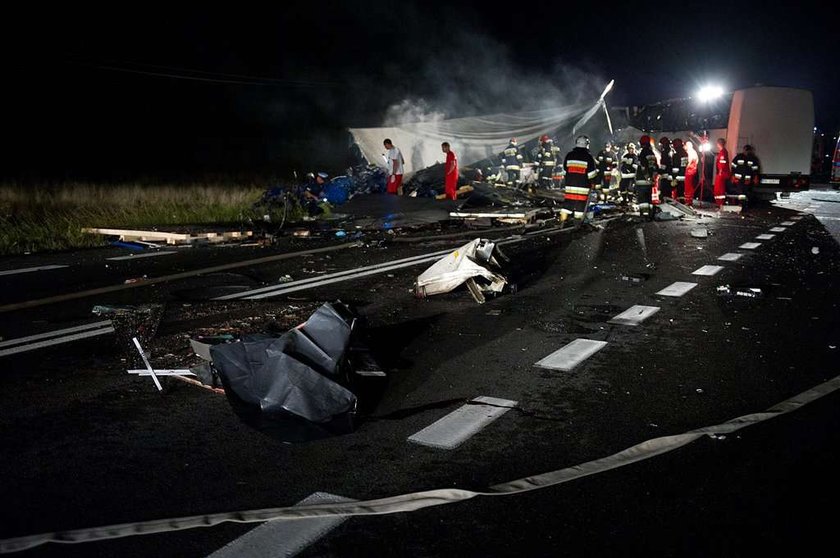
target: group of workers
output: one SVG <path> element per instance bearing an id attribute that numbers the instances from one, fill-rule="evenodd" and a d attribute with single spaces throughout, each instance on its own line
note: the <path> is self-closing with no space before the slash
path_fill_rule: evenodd
<path id="1" fill-rule="evenodd" d="M 548 135 L 540 136 L 534 163 L 538 186 L 547 189 L 563 186 L 565 199 L 560 217 L 583 219 L 591 201 L 637 205 L 640 216 L 653 219 L 658 204 L 664 199 L 672 199 L 691 206 L 699 193 L 700 158 L 691 141 L 662 137 L 656 147 L 652 136 L 645 134 L 639 140 L 639 148 L 628 142 L 622 152 L 609 140 L 594 158 L 590 151 L 590 140 L 586 135 L 577 136 L 573 149 L 561 160 L 560 149 Z M 734 159 L 730 159 L 724 138 L 717 139 L 718 152 L 714 155 L 716 169 L 712 191 L 715 204 L 722 206 L 728 197 L 745 207 L 750 188 L 759 182 L 760 162 L 749 144 Z M 500 165 L 496 181 L 511 187 L 521 186 L 524 157 L 515 137 L 499 155 Z M 384 142 L 388 175 L 387 192 L 400 194 L 404 162 L 401 153 L 388 138 Z M 458 159 L 448 143 L 444 142 L 441 147 L 446 157 L 444 168 L 444 191 L 446 199 L 456 199 L 458 175 Z"/>
<path id="2" fill-rule="evenodd" d="M 701 193 L 697 190 L 701 183 L 700 158 L 691 141 L 662 137 L 656 147 L 651 135 L 640 136 L 638 153 L 635 143 L 627 143 L 622 154 L 613 143 L 608 141 L 594 158 L 589 151 L 590 141 L 587 136 L 578 136 L 574 148 L 561 162 L 558 148 L 549 136 L 543 135 L 540 139 L 536 160 L 539 186 L 549 188 L 565 185 L 565 214 L 583 218 L 587 202 L 592 198 L 602 202 L 625 204 L 635 203 L 641 215 L 652 219 L 661 200 L 672 199 L 691 206 Z M 715 175 L 712 192 L 714 201 L 719 207 L 725 204 L 726 198 L 745 207 L 750 188 L 759 183 L 760 163 L 751 145 L 747 145 L 734 159 L 730 159 L 725 139 L 717 139 L 718 150 L 715 156 Z M 523 157 L 515 139 L 511 139 L 509 145 L 500 155 L 505 184 L 514 187 L 519 185 L 523 163 Z"/>

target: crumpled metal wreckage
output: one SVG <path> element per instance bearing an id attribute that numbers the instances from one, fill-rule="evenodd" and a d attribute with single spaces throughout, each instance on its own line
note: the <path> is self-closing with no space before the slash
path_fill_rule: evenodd
<path id="1" fill-rule="evenodd" d="M 358 370 L 358 375 L 371 375 L 367 369 L 370 359 L 365 349 L 357 350 L 360 340 L 360 323 L 356 315 L 341 303 L 323 305 L 303 324 L 278 337 L 259 335 L 249 336 L 237 342 L 211 345 L 210 351 L 213 367 L 218 371 L 229 402 L 243 421 L 259 429 L 279 436 L 283 441 L 296 442 L 347 433 L 353 430 L 358 405 L 357 396 L 351 389 L 358 362 L 364 362 L 365 369 Z"/>
<path id="2" fill-rule="evenodd" d="M 414 288 L 416 296 L 423 297 L 450 292 L 464 283 L 475 300 L 479 304 L 486 302 L 485 293 L 495 295 L 501 293 L 509 283 L 503 272 L 502 264 L 509 261 L 494 243 L 486 239 L 475 239 L 442 258 L 417 277 Z"/>

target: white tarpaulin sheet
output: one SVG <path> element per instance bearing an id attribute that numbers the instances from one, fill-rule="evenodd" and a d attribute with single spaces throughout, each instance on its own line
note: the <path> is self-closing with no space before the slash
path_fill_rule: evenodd
<path id="1" fill-rule="evenodd" d="M 351 128 L 350 131 L 367 162 L 385 167 L 383 140 L 389 138 L 401 151 L 405 160 L 405 174 L 407 175 L 445 160 L 441 147 L 441 142 L 449 142 L 462 167 L 497 155 L 507 146 L 510 139 L 516 137 L 521 145 L 544 134 L 553 134 L 559 127 L 570 126 L 593 106 L 587 103 L 526 112 L 488 115 L 402 124 L 397 126 L 370 128 Z"/>

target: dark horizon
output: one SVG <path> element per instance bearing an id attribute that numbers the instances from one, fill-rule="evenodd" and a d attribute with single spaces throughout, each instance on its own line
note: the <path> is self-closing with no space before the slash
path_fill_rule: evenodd
<path id="1" fill-rule="evenodd" d="M 455 116 L 521 109 L 595 98 L 608 79 L 617 80 L 609 104 L 634 105 L 690 95 L 704 83 L 719 83 L 729 90 L 757 84 L 810 88 L 815 96 L 817 125 L 833 136 L 840 127 L 840 107 L 835 99 L 840 80 L 832 68 L 839 45 L 824 9 L 800 7 L 794 12 L 758 4 L 727 8 L 705 3 L 685 7 L 685 14 L 664 13 L 653 5 L 617 9 L 600 6 L 557 9 L 558 18 L 527 18 L 526 32 L 513 32 L 501 8 L 487 4 L 449 3 L 437 18 L 413 2 L 400 7 L 366 2 L 313 11 L 311 4 L 293 3 L 247 16 L 203 12 L 114 14 L 70 13 L 45 19 L 21 16 L 6 50 L 10 92 L 3 121 L 9 137 L 3 178 L 39 177 L 107 179 L 212 174 L 290 175 L 320 168 L 338 172 L 350 163 L 348 126 L 377 126 L 407 108 Z M 603 33 L 590 27 L 606 13 L 616 24 Z M 669 28 L 665 40 L 659 30 Z"/>

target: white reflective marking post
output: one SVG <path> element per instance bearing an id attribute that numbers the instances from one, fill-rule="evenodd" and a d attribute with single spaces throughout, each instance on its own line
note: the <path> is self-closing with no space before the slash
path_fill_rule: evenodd
<path id="1" fill-rule="evenodd" d="M 691 273 L 694 275 L 707 276 L 713 276 L 723 269 L 723 266 L 715 265 L 705 265 Z"/>
<path id="2" fill-rule="evenodd" d="M 692 289 L 697 286 L 697 283 L 689 282 L 680 282 L 678 281 L 659 291 L 655 294 L 663 296 L 680 297 L 684 295 Z"/>
<path id="3" fill-rule="evenodd" d="M 286 557 L 296 555 L 319 540 L 346 520 L 344 516 L 331 516 L 333 517 L 305 518 L 290 521 L 268 521 L 249 531 L 213 553 L 207 558 L 235 558 L 251 556 L 272 557 Z M 323 492 L 316 492 L 295 504 L 298 506 L 350 502 L 354 500 Z"/>
<path id="4" fill-rule="evenodd" d="M 770 240 L 774 238 L 776 236 L 773 234 L 761 234 L 756 237 L 757 240 Z"/>
<path id="5" fill-rule="evenodd" d="M 635 305 L 611 319 L 609 323 L 621 325 L 636 326 L 659 311 L 661 307 L 639 305 Z"/>
<path id="6" fill-rule="evenodd" d="M 748 242 L 739 246 L 739 248 L 744 249 L 753 250 L 759 247 L 763 243 L 755 242 Z"/>
<path id="7" fill-rule="evenodd" d="M 41 271 L 57 269 L 69 267 L 68 265 L 47 265 L 45 266 L 33 267 L 8 270 L 0 271 L 0 276 L 4 276 L 18 274 Z"/>
<path id="8" fill-rule="evenodd" d="M 738 253 L 726 253 L 718 258 L 718 260 L 723 261 L 727 261 L 731 262 L 739 260 L 744 254 Z"/>
<path id="9" fill-rule="evenodd" d="M 155 372 L 142 349 L 137 337 L 133 337 L 132 340 L 139 353 L 144 364 L 149 374 L 152 378 L 158 390 L 158 391 L 162 391 L 162 386 Z"/>
<path id="10" fill-rule="evenodd" d="M 577 339 L 575 340 L 537 362 L 534 366 L 554 370 L 569 371 L 607 345 L 607 342 L 587 339 Z"/>
<path id="11" fill-rule="evenodd" d="M 517 405 L 517 401 L 482 396 L 474 399 L 470 402 L 409 437 L 409 442 L 441 449 L 451 450 L 459 446 L 478 432 Z"/>

